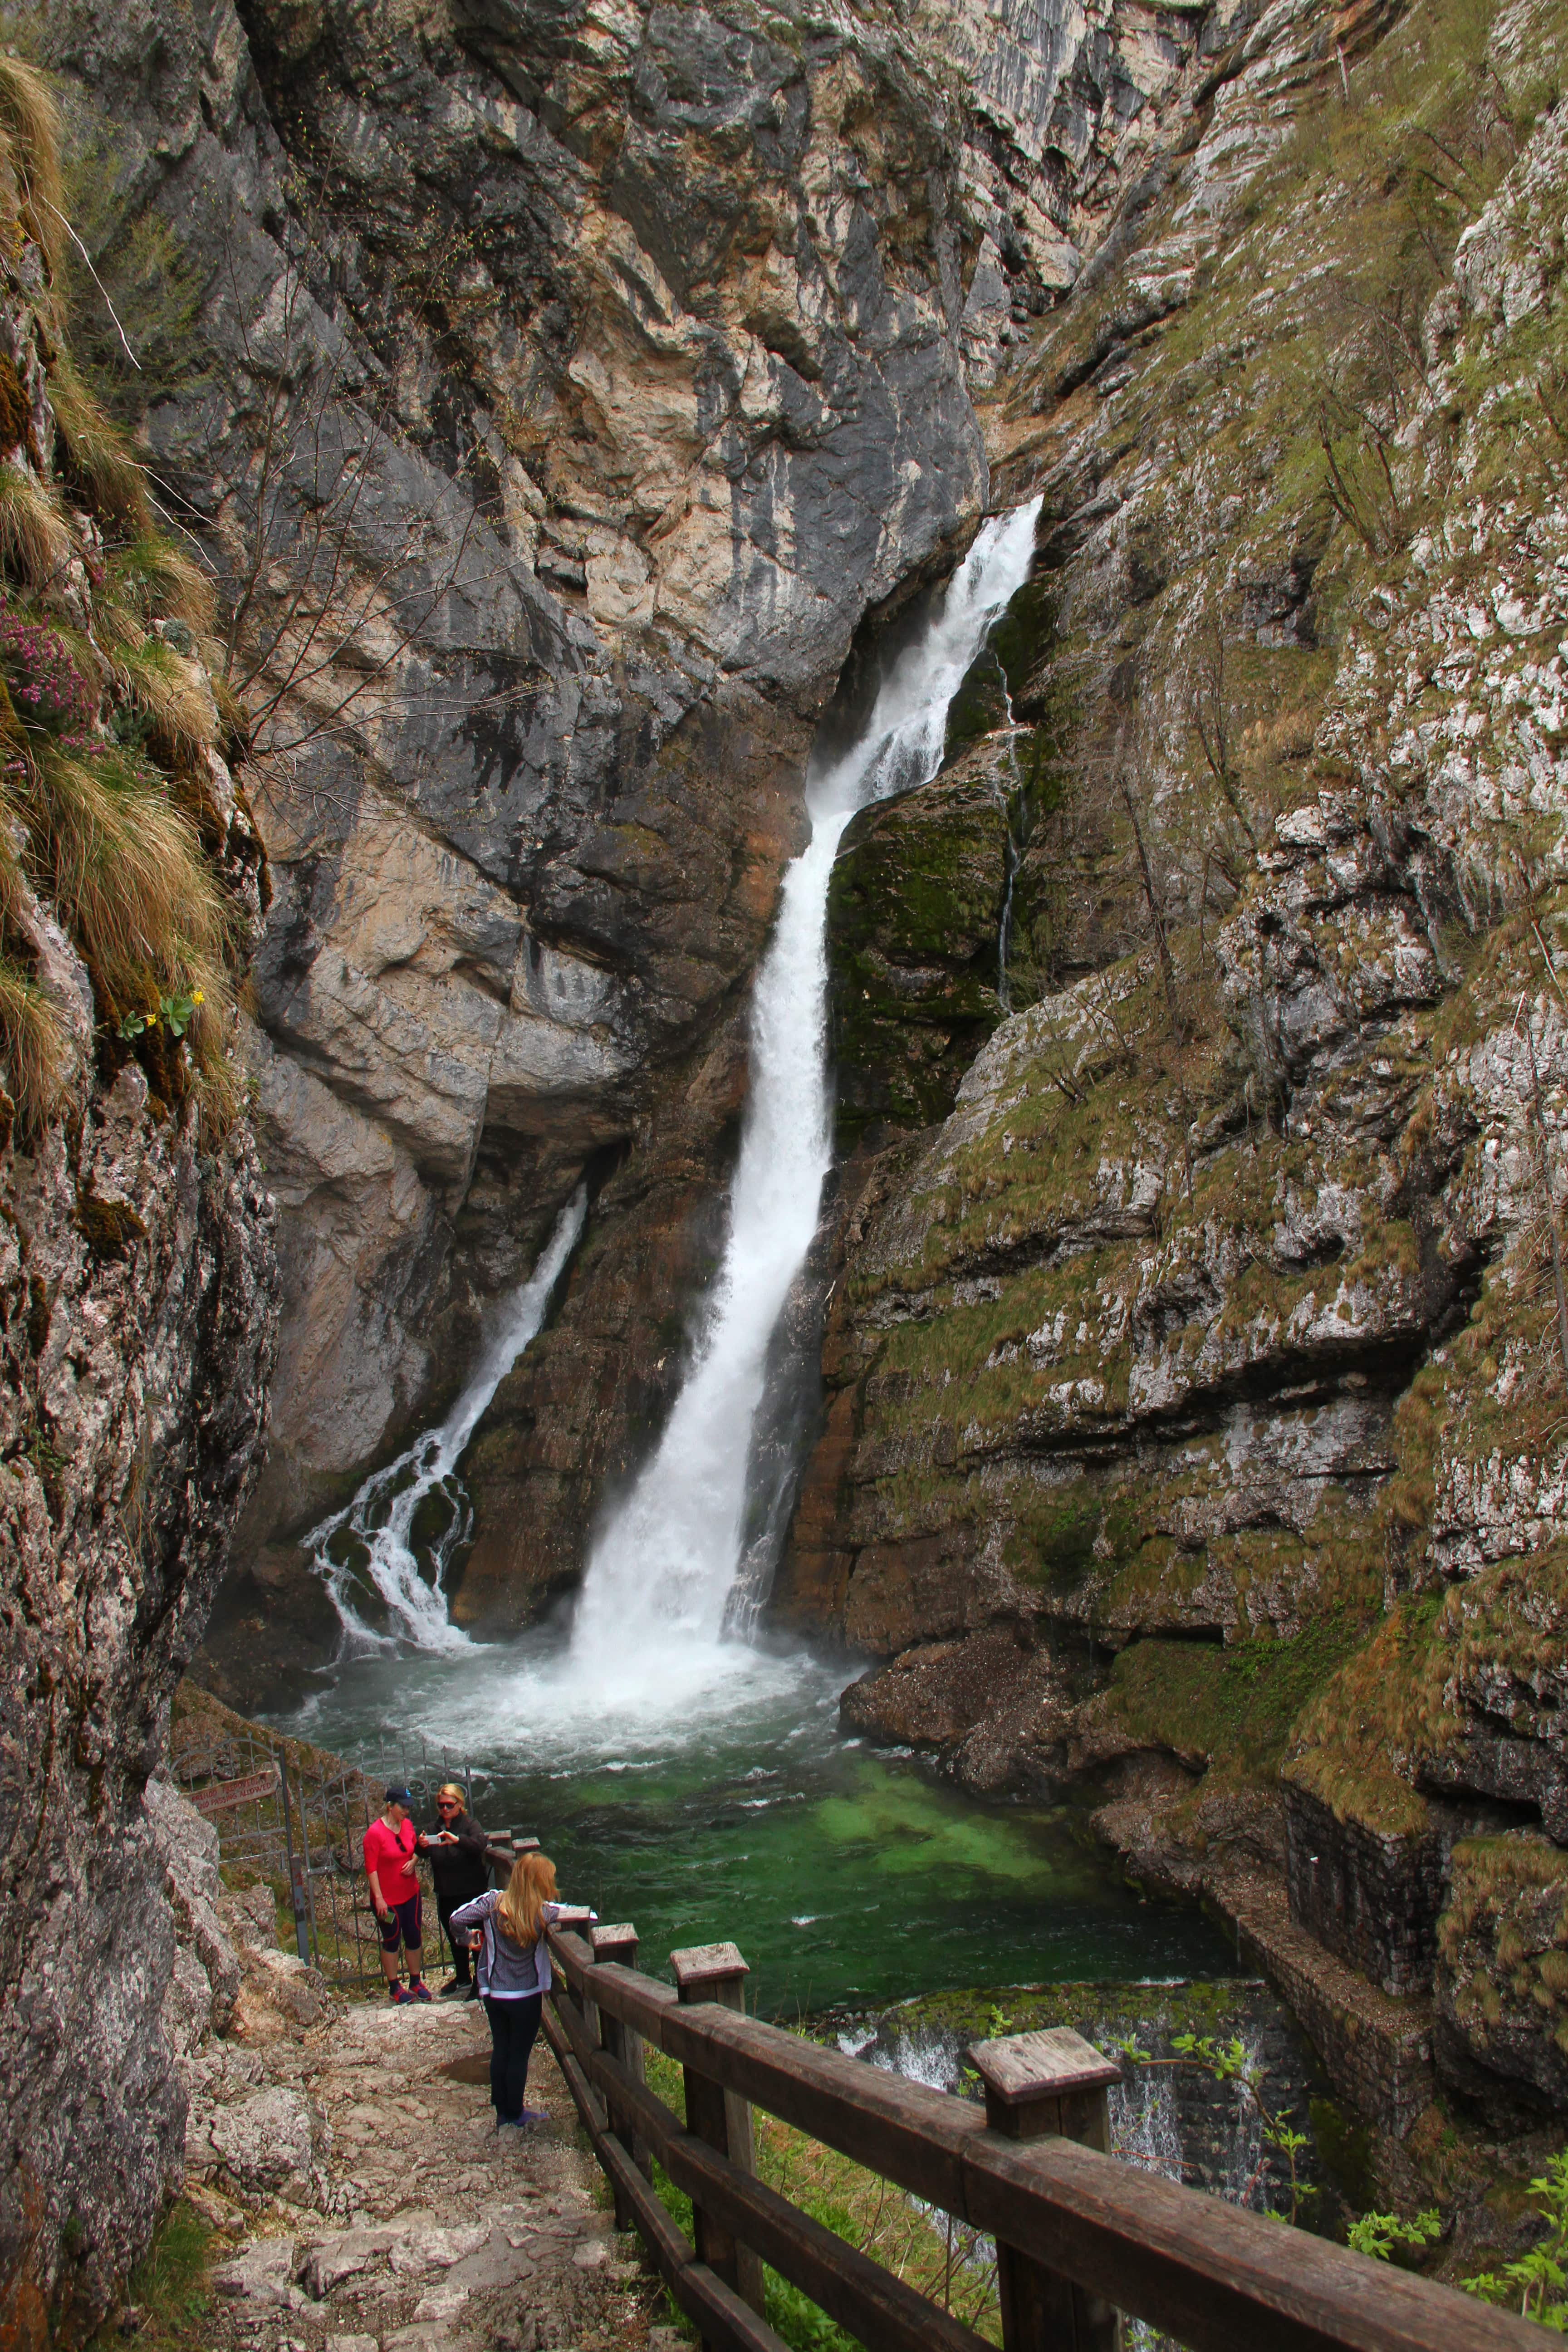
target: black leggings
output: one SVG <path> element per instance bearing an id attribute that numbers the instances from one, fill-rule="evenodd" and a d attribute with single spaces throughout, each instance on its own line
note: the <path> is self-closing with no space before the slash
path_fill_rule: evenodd
<path id="1" fill-rule="evenodd" d="M 437 1913 L 440 1928 L 447 1939 L 452 1954 L 455 1981 L 467 1985 L 470 1979 L 470 1953 L 468 1944 L 469 1930 L 466 1928 L 453 1929 L 450 1923 L 452 1911 L 473 1898 L 469 1895 L 463 1895 L 448 1899 L 437 1898 Z"/>
<path id="2" fill-rule="evenodd" d="M 517 2122 L 523 2111 L 528 2063 L 541 2021 L 542 1994 L 505 2000 L 485 1995 L 484 2003 L 491 2029 L 490 2096 L 499 2122 Z"/>

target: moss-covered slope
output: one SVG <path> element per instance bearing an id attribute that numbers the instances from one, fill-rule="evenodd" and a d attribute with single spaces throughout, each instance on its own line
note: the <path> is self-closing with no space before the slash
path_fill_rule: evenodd
<path id="1" fill-rule="evenodd" d="M 1000 1742 L 970 1727 L 957 1750 L 991 1783 L 1129 1773 L 1146 1763 L 1168 1836 L 1237 1841 L 1279 1866 L 1303 1919 L 1357 1965 L 1396 1987 L 1453 1964 L 1449 2049 L 1502 2063 L 1476 1985 L 1486 1906 L 1467 1897 L 1466 1924 L 1441 1926 L 1451 1847 L 1465 1832 L 1508 1836 L 1554 1869 L 1564 1769 L 1555 1707 L 1564 1648 L 1550 1546 L 1567 1529 L 1568 1306 L 1560 1318 L 1563 1104 L 1568 1098 L 1568 404 L 1561 221 L 1568 200 L 1561 11 L 1550 5 L 1417 7 L 1335 19 L 1309 5 L 1274 11 L 1217 63 L 1177 152 L 1005 386 L 990 420 L 1005 496 L 1044 492 L 1028 674 L 1011 692 L 1011 719 L 1069 781 L 1051 821 L 1058 887 L 1042 994 L 1003 1023 L 968 1072 L 951 1117 L 873 1171 L 833 1304 L 824 1433 L 798 1516 L 779 1612 L 827 1617 L 865 1651 L 890 1654 L 1008 1624 L 1058 1662 L 994 1701 Z M 1314 1898 L 1306 1865 L 1333 1847 L 1339 1896 Z M 1534 2001 L 1552 2032 L 1552 1961 Z M 1539 2096 L 1551 2070 L 1504 2070 Z"/>

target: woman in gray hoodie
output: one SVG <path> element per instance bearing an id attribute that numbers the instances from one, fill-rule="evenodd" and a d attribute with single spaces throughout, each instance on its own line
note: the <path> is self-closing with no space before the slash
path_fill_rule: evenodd
<path id="1" fill-rule="evenodd" d="M 481 1927 L 483 1937 L 478 1969 L 479 1990 L 489 2021 L 492 2038 L 490 2093 L 499 2128 L 542 2119 L 539 2111 L 528 2111 L 523 2105 L 529 2061 L 540 2024 L 542 1996 L 552 1983 L 549 1952 L 543 1930 L 559 1913 L 554 1864 L 542 1853 L 531 1850 L 516 1857 L 505 1890 L 485 1892 L 450 1913 L 450 1927 L 458 1929 Z"/>

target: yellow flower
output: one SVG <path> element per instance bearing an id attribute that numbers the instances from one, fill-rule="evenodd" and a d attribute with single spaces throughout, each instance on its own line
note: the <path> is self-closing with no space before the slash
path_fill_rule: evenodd
<path id="1" fill-rule="evenodd" d="M 193 992 L 193 1003 L 197 1005 L 202 1004 L 205 1001 L 204 992 L 198 989 Z"/>
<path id="2" fill-rule="evenodd" d="M 151 1028 L 158 1025 L 159 1015 L 155 1011 L 146 1015 L 146 1027 Z"/>

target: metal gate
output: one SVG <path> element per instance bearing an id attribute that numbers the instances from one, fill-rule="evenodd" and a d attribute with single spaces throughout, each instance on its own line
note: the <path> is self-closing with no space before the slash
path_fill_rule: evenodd
<path id="1" fill-rule="evenodd" d="M 476 1775 L 422 1739 L 371 1774 L 307 1743 L 269 1733 L 259 1726 L 195 1717 L 176 1719 L 171 1729 L 170 1768 L 182 1791 L 217 1830 L 225 1882 L 236 1888 L 266 1885 L 272 1892 L 281 1944 L 291 1939 L 300 1956 L 340 1989 L 380 1988 L 379 1931 L 363 1865 L 362 1841 L 390 1785 L 408 1786 L 416 1820 L 431 1814 L 436 1789 L 448 1780 L 463 1788 L 471 1811 Z M 428 1865 L 418 1865 L 426 1897 L 430 1897 Z"/>

